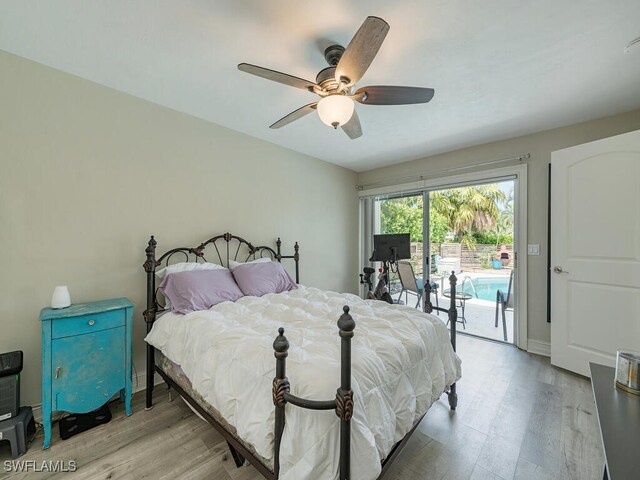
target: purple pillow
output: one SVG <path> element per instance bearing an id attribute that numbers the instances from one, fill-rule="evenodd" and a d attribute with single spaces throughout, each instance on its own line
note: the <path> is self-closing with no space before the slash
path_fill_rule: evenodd
<path id="1" fill-rule="evenodd" d="M 234 280 L 230 270 L 226 269 L 196 270 L 172 273 L 166 276 L 159 288 L 162 293 L 171 303 L 172 311 L 184 314 L 195 311 L 206 310 L 219 303 L 226 301 L 235 301 L 244 295 Z"/>
<path id="2" fill-rule="evenodd" d="M 297 289 L 297 286 L 283 266 L 278 262 L 270 262 L 266 263 L 248 263 L 237 266 L 232 273 L 238 286 L 246 296 L 262 296 L 268 293 L 279 293 L 292 290 Z"/>

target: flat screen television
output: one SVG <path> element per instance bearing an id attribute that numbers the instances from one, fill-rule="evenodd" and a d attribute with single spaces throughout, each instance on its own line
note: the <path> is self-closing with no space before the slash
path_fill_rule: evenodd
<path id="1" fill-rule="evenodd" d="M 410 251 L 410 234 L 406 233 L 407 234 L 382 234 L 374 235 L 374 250 L 372 260 L 375 261 L 393 261 L 411 258 Z"/>

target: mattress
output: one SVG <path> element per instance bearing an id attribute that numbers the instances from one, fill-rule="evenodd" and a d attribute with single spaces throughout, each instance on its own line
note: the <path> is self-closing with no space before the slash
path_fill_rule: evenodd
<path id="1" fill-rule="evenodd" d="M 156 351 L 155 356 L 155 364 L 158 366 L 210 415 L 232 435 L 259 460 L 271 470 L 273 471 L 273 461 L 262 456 L 256 452 L 252 445 L 244 441 L 238 434 L 234 426 L 229 424 L 216 408 L 206 402 L 200 393 L 194 389 L 189 379 L 183 371 L 180 366 L 176 364 L 163 355 L 161 351 Z M 190 409 L 201 418 L 203 417 L 185 400 Z"/>
<path id="2" fill-rule="evenodd" d="M 271 396 L 271 386 L 275 371 L 275 360 L 272 345 L 279 327 L 283 326 L 290 345 L 287 368 L 292 394 L 309 399 L 326 400 L 333 399 L 340 382 L 340 340 L 336 323 L 344 305 L 349 305 L 356 324 L 352 345 L 352 387 L 354 394 L 354 414 L 351 422 L 352 476 L 354 480 L 372 480 L 379 476 L 382 461 L 396 443 L 410 431 L 414 424 L 442 394 L 445 388 L 461 377 L 461 362 L 451 347 L 447 328 L 439 318 L 408 307 L 361 299 L 354 295 L 330 292 L 308 287 L 301 287 L 294 291 L 257 297 L 244 297 L 235 302 L 224 302 L 208 310 L 182 315 L 168 313 L 157 319 L 145 340 L 158 349 L 188 377 L 194 391 L 268 464 L 273 462 L 274 412 Z M 329 479 L 338 478 L 339 420 L 333 411 L 311 411 L 288 405 L 280 455 L 281 480 Z"/>

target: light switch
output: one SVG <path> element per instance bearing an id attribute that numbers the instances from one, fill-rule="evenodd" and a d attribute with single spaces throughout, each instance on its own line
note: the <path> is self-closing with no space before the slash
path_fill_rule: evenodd
<path id="1" fill-rule="evenodd" d="M 528 255 L 540 255 L 540 245 L 538 244 L 528 244 Z"/>

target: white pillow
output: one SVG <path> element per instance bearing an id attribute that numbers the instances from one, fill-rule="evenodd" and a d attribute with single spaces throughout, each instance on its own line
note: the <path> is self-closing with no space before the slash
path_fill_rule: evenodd
<path id="1" fill-rule="evenodd" d="M 267 257 L 263 257 L 247 262 L 238 262 L 233 260 L 229 260 L 229 269 L 232 271 L 237 267 L 246 263 L 267 263 L 272 261 L 271 258 Z"/>
<path id="2" fill-rule="evenodd" d="M 155 272 L 156 276 L 161 279 L 164 279 L 165 276 L 172 273 L 195 270 L 222 269 L 226 268 L 218 264 L 210 263 L 182 262 L 180 263 L 172 264 L 160 270 Z"/>

